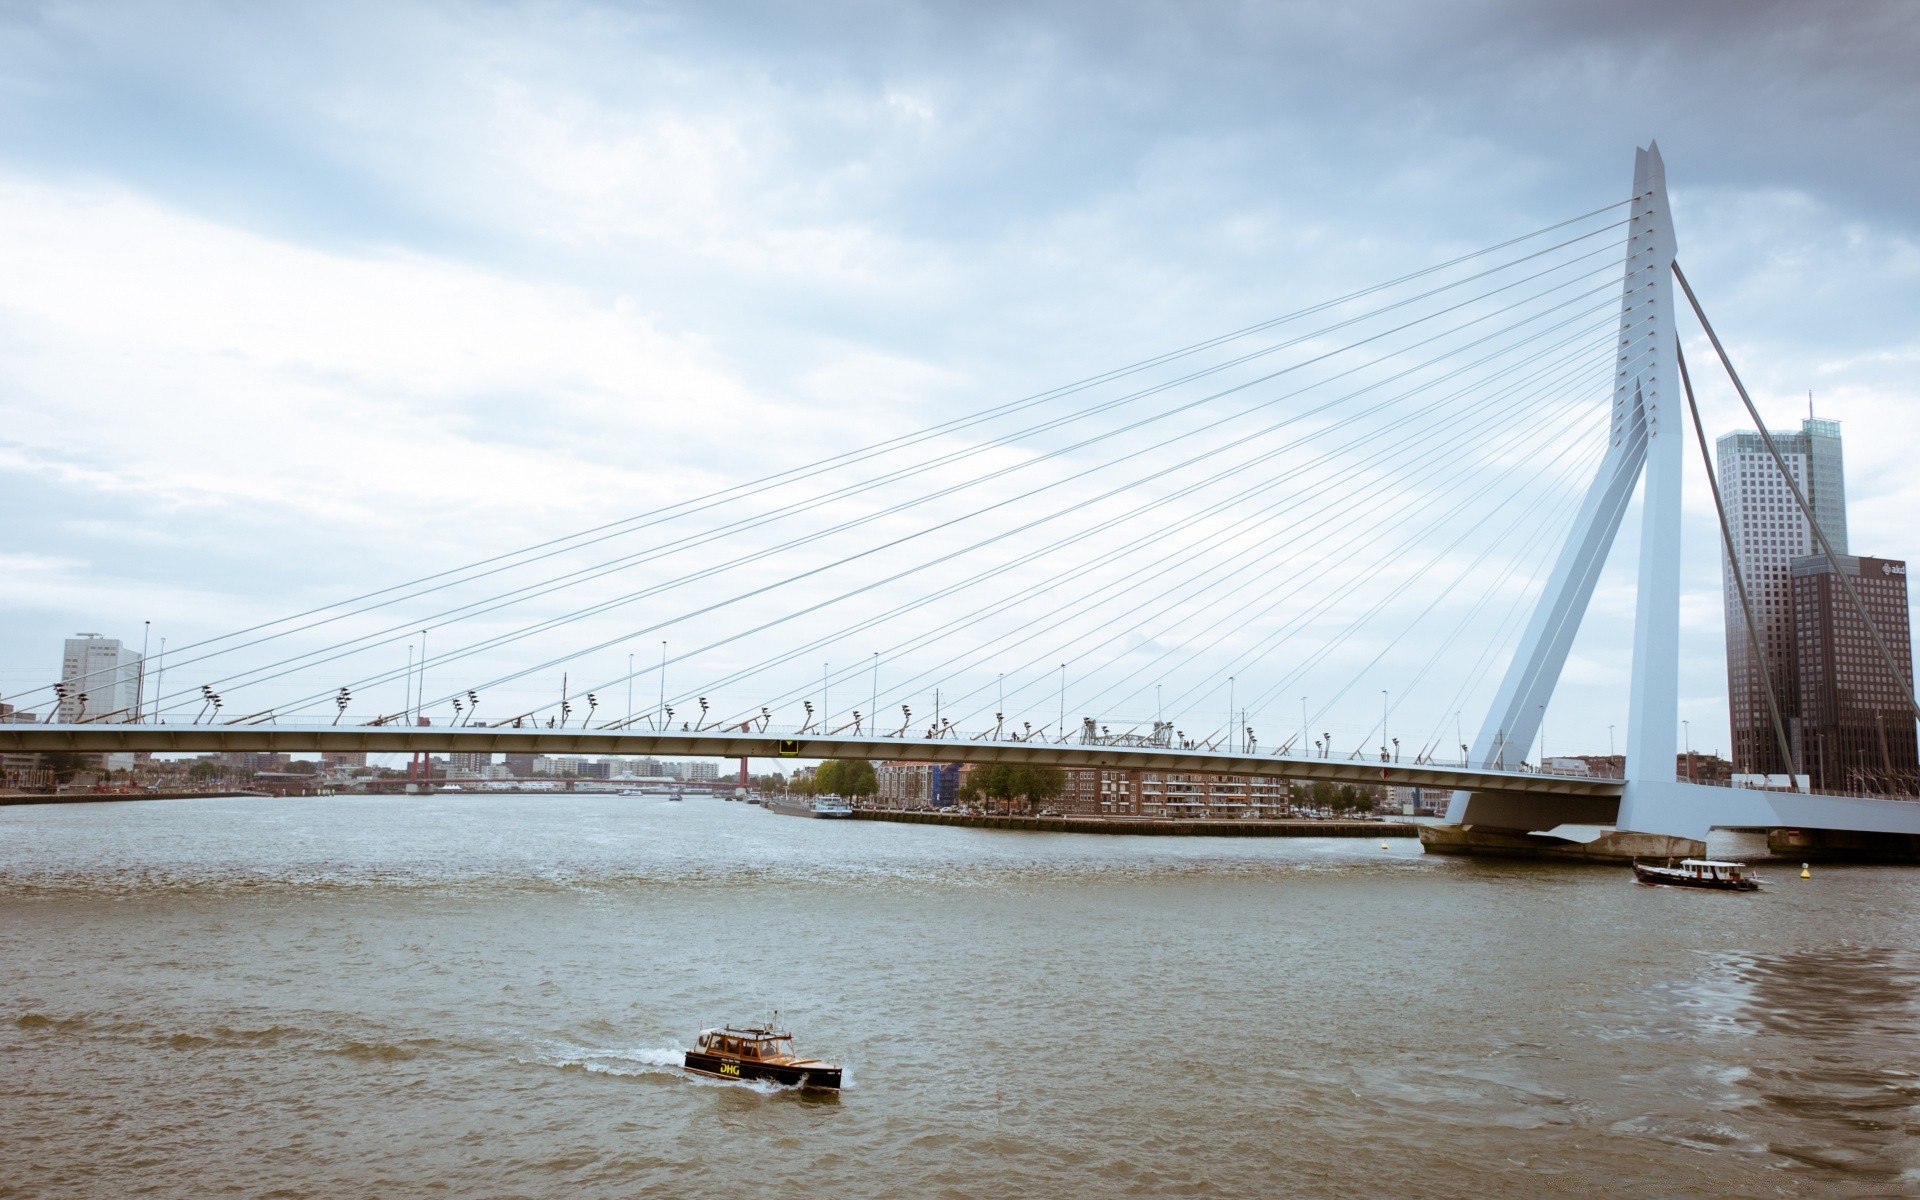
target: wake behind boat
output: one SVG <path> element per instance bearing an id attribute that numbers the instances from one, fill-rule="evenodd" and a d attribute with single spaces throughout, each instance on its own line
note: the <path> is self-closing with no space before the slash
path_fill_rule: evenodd
<path id="1" fill-rule="evenodd" d="M 1633 869 L 1637 881 L 1644 884 L 1740 891 L 1759 890 L 1762 881 L 1752 874 L 1745 864 L 1719 860 L 1685 859 L 1679 865 L 1653 866 L 1634 860 Z"/>

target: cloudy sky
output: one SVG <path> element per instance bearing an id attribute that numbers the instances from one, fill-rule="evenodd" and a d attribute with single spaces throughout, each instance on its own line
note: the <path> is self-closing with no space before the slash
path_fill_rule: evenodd
<path id="1" fill-rule="evenodd" d="M 1920 554 L 1913 452 L 1920 362 L 1920 19 L 1906 3 L 771 5 L 408 4 L 9 4 L 0 11 L 0 693 L 13 696 L 55 677 L 61 637 L 82 630 L 183 645 L 788 470 L 1260 322 L 1624 199 L 1635 146 L 1657 136 L 1668 164 L 1681 257 L 1772 422 L 1795 423 L 1808 403 L 1844 422 L 1854 549 L 1896 558 Z M 532 708 L 569 679 L 602 686 L 673 639 L 704 646 L 701 629 L 653 629 L 663 618 L 749 589 L 732 575 L 438 672 L 427 694 L 497 681 L 491 708 Z M 1358 745 L 1395 678 L 1366 653 L 1285 682 L 1275 656 L 1196 639 L 1149 678 L 1221 720 L 1227 675 L 1258 695 L 1316 693 L 1315 715 Z M 1631 575 L 1608 574 L 1547 722 L 1550 752 L 1602 751 L 1623 710 Z M 1697 749 L 1726 746 L 1722 632 L 1714 527 L 1691 478 L 1682 713 Z M 408 643 L 376 636 L 386 620 L 431 626 L 434 654 L 517 622 L 441 628 L 424 600 L 345 627 L 370 638 L 369 661 L 307 666 L 260 690 L 260 707 L 403 669 Z M 806 663 L 864 661 L 899 639 L 832 640 L 846 608 L 674 667 L 668 691 L 682 698 L 783 648 L 821 642 Z M 953 667 L 946 696 L 1013 675 L 1027 711 L 1054 714 L 1040 665 L 1090 652 L 1041 638 Z M 768 567 L 724 619 L 740 629 L 798 607 L 817 593 Z M 882 709 L 917 700 L 952 647 L 885 656 Z M 1063 705 L 1128 720 L 1154 715 L 1138 688 L 1106 694 L 1091 668 Z M 528 621 L 681 575 L 698 557 L 530 607 Z M 803 688 L 797 664 L 722 698 L 742 711 Z M 1233 553 L 1265 554 L 1275 576 L 1306 572 L 1283 538 L 1253 539 Z M 1455 703 L 1446 689 L 1404 699 L 1423 738 Z M 1736 426 L 1731 392 L 1702 377 L 1710 432 Z M 909 614 L 922 627 L 977 610 L 972 596 Z M 365 683 L 368 712 L 401 704 L 397 683 Z M 1511 628 L 1462 612 L 1467 643 Z M 1322 616 L 1323 630 L 1363 618 L 1359 598 Z M 923 510 L 873 525 L 906 537 Z M 167 691 L 205 681 L 186 665 Z"/>

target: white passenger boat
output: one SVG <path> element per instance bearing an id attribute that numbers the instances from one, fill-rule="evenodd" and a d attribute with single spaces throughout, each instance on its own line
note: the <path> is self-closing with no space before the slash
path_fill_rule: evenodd
<path id="1" fill-rule="evenodd" d="M 1699 859 L 1683 859 L 1677 867 L 1670 860 L 1666 866 L 1655 866 L 1634 861 L 1633 868 L 1637 881 L 1645 884 L 1741 891 L 1758 890 L 1762 882 L 1744 864 L 1728 861 Z"/>

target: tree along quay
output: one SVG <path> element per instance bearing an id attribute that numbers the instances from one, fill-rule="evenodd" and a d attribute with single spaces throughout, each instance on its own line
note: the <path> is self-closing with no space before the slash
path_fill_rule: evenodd
<path id="1" fill-rule="evenodd" d="M 879 809 L 857 809 L 851 814 L 854 819 L 1036 832 L 1065 832 L 1153 836 L 1308 837 L 1358 838 L 1417 836 L 1416 826 L 1410 823 L 1346 820 L 1274 819 L 1269 820 L 1122 818 L 1098 816 L 1055 817 L 903 811 Z"/>

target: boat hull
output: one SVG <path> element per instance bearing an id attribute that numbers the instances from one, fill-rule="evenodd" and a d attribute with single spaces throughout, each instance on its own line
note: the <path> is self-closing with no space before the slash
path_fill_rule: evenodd
<path id="1" fill-rule="evenodd" d="M 769 1080 L 784 1086 L 837 1091 L 841 1085 L 841 1067 L 825 1064 L 800 1065 L 758 1062 L 693 1051 L 687 1051 L 683 1067 L 690 1072 L 715 1078 L 737 1080 Z"/>
<path id="2" fill-rule="evenodd" d="M 1732 891 L 1759 891 L 1759 883 L 1751 878 L 1734 879 L 1695 877 L 1682 872 L 1649 867 L 1636 863 L 1632 866 L 1636 878 L 1640 883 L 1656 885 Z"/>

